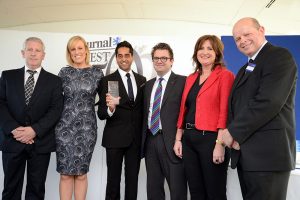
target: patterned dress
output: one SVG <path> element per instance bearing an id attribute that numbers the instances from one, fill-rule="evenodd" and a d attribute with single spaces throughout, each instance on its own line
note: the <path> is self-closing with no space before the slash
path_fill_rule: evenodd
<path id="1" fill-rule="evenodd" d="M 88 173 L 90 163 L 97 138 L 97 124 L 95 110 L 95 97 L 97 93 L 98 85 L 100 80 L 103 76 L 103 73 L 101 69 L 96 66 L 79 69 L 68 66 L 62 68 L 59 73 L 63 83 L 64 101 L 64 107 L 61 118 L 55 129 L 56 137 L 56 146 L 57 168 L 58 172 L 65 175 L 82 175 Z"/>

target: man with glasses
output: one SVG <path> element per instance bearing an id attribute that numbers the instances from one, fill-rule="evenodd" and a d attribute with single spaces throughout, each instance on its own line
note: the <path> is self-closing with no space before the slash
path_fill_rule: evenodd
<path id="1" fill-rule="evenodd" d="M 182 94 L 185 82 L 185 77 L 183 76 L 177 75 L 171 71 L 172 65 L 174 61 L 172 48 L 168 44 L 164 43 L 159 43 L 153 47 L 151 54 L 154 68 L 157 73 L 157 77 L 150 80 L 145 84 L 144 101 L 143 135 L 142 138 L 142 157 L 145 157 L 146 168 L 147 172 L 147 196 L 149 200 L 165 200 L 164 183 L 166 178 L 170 191 L 170 196 L 172 200 L 183 200 L 187 199 L 187 184 L 181 159 L 176 156 L 173 150 L 173 147 L 175 142 L 177 118 L 178 117 Z"/>

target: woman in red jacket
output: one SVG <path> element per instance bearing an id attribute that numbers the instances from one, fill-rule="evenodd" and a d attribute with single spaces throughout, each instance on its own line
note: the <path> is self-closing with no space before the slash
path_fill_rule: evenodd
<path id="1" fill-rule="evenodd" d="M 228 99 L 234 79 L 233 73 L 226 69 L 223 60 L 223 44 L 219 38 L 213 35 L 206 35 L 199 38 L 195 45 L 193 57 L 193 61 L 196 66 L 195 72 L 187 78 L 182 98 L 180 112 L 177 127 L 178 127 L 174 146 L 174 150 L 176 155 L 183 158 L 190 192 L 192 200 L 204 199 L 226 199 L 226 192 L 227 170 L 229 159 L 228 153 L 221 140 L 222 136 L 220 131 L 226 127 L 228 108 Z"/>

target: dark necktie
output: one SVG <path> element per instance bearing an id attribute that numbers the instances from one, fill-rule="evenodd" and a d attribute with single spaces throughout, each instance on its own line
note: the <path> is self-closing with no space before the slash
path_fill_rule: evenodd
<path id="1" fill-rule="evenodd" d="M 25 101 L 26 105 L 28 105 L 32 94 L 33 93 L 34 85 L 34 75 L 36 72 L 37 71 L 28 70 L 26 71 L 30 74 L 28 78 L 24 87 L 25 89 Z"/>
<path id="2" fill-rule="evenodd" d="M 160 111 L 161 98 L 162 92 L 162 82 L 163 78 L 159 78 L 159 82 L 155 92 L 153 103 L 151 119 L 150 126 L 150 130 L 153 135 L 155 135 L 159 130 Z"/>
<path id="3" fill-rule="evenodd" d="M 134 101 L 134 97 L 133 90 L 132 82 L 130 76 L 130 74 L 128 73 L 126 74 L 127 78 L 128 92 L 128 94 L 130 101 Z"/>

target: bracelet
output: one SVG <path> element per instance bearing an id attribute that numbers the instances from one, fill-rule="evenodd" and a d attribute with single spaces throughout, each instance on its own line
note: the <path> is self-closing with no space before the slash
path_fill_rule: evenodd
<path id="1" fill-rule="evenodd" d="M 217 139 L 216 142 L 218 144 L 223 145 L 221 146 L 225 147 L 225 145 L 222 141 Z"/>

